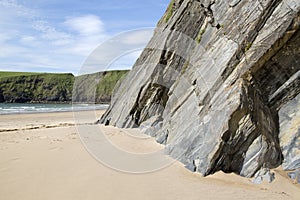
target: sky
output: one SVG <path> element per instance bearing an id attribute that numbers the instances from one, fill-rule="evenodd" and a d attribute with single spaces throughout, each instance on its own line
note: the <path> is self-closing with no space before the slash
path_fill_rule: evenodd
<path id="1" fill-rule="evenodd" d="M 167 8 L 169 0 L 68 0 L 0 0 L 0 71 L 18 71 L 41 72 L 70 72 L 76 75 L 82 73 L 79 71 L 90 72 L 97 71 L 97 65 L 105 65 L 109 64 L 111 68 L 129 69 L 139 55 L 143 47 L 147 44 L 153 33 L 153 29 Z M 92 63 L 90 56 L 97 57 L 97 64 L 90 70 L 82 70 L 87 63 Z M 99 71 L 103 70 L 101 66 Z M 113 54 L 110 52 L 118 52 Z M 109 52 L 111 56 L 107 55 Z"/>

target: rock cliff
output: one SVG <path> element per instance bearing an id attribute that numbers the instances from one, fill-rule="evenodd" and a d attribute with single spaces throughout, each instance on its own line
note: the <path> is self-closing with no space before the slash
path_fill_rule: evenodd
<path id="1" fill-rule="evenodd" d="M 158 142 L 165 144 L 169 154 L 183 163 L 191 170 L 208 175 L 220 170 L 239 174 L 243 176 L 252 177 L 261 169 L 278 167 L 282 162 L 285 169 L 293 170 L 300 167 L 299 101 L 300 83 L 300 0 L 266 0 L 262 1 L 230 0 L 172 0 L 165 14 L 159 22 L 153 37 L 129 73 L 114 94 L 110 107 L 101 119 L 102 123 L 123 127 L 139 127 L 144 129 L 146 133 L 156 137 Z"/>

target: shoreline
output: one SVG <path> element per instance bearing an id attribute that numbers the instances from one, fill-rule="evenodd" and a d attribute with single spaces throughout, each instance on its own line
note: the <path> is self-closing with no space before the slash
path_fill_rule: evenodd
<path id="1" fill-rule="evenodd" d="M 96 110 L 106 110 L 109 106 L 109 104 L 89 104 L 85 103 L 71 104 L 41 104 L 35 103 L 29 104 L 25 103 L 0 103 L 0 115 L 10 115 L 27 114 L 31 114 L 52 113 L 73 112 L 91 111 Z"/>
<path id="2" fill-rule="evenodd" d="M 0 129 L 9 128 L 19 128 L 18 130 L 0 132 L 0 193 L 3 199 L 8 200 L 22 199 L 27 200 L 52 199 L 65 200 L 82 199 L 89 200 L 100 199 L 107 200 L 111 199 L 154 200 L 163 200 L 186 199 L 192 200 L 205 199 L 220 199 L 224 200 L 241 199 L 247 200 L 258 199 L 297 199 L 300 195 L 300 187 L 292 182 L 280 168 L 272 170 L 275 174 L 275 180 L 271 183 L 264 182 L 259 185 L 253 184 L 250 179 L 233 174 L 227 174 L 220 172 L 203 178 L 199 173 L 193 173 L 188 170 L 180 163 L 174 160 L 173 164 L 155 172 L 140 174 L 130 174 L 117 171 L 102 164 L 93 157 L 82 144 L 75 126 L 67 126 L 74 123 L 74 117 L 72 112 L 7 115 L 0 115 Z M 107 138 L 115 145 L 128 152 L 144 153 L 156 151 L 162 148 L 151 136 L 144 139 L 127 134 L 128 131 L 137 131 L 129 129 L 124 130 L 114 127 L 92 124 L 92 120 L 99 118 L 105 110 L 95 111 L 75 112 L 82 124 L 78 124 L 86 131 L 86 136 L 90 138 L 89 128 L 100 128 L 104 130 Z M 36 126 L 45 126 L 50 128 L 33 128 Z M 55 127 L 50 127 L 59 124 L 63 126 Z M 23 127 L 30 128 L 25 130 L 19 129 Z M 112 152 L 106 152 L 109 156 Z"/>
<path id="3" fill-rule="evenodd" d="M 75 110 L 65 111 L 67 110 L 59 111 L 43 111 L 45 112 L 41 111 L 27 112 L 13 113 L 0 113 L 0 117 L 2 115 L 28 115 L 33 114 L 31 115 L 37 114 L 58 113 L 63 113 L 78 112 L 93 111 L 104 111 L 107 109 L 98 108 L 100 109 L 89 109 L 83 110 L 85 109 L 81 110 Z"/>
<path id="4" fill-rule="evenodd" d="M 110 103 L 110 101 L 106 102 L 81 102 L 65 101 L 66 102 L 58 101 L 35 101 L 37 102 L 31 101 L 33 102 L 0 102 L 0 104 L 30 104 L 28 105 L 33 104 L 60 104 L 64 105 L 64 104 L 68 105 L 69 104 L 83 104 L 100 105 L 106 105 Z"/>

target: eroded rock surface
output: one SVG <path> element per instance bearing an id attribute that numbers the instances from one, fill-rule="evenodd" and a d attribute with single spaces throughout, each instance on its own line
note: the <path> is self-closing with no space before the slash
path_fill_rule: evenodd
<path id="1" fill-rule="evenodd" d="M 254 1 L 238 0 L 234 1 L 184 0 L 176 0 L 171 2 L 172 9 L 168 9 L 160 21 L 153 37 L 135 64 L 133 68 L 116 91 L 112 99 L 111 105 L 101 120 L 102 123 L 123 127 L 139 127 L 146 129 L 146 133 L 156 137 L 158 142 L 165 144 L 169 154 L 183 163 L 190 169 L 206 175 L 213 173 L 219 170 L 226 172 L 234 172 L 241 175 L 251 177 L 260 169 L 275 168 L 283 162 L 288 166 L 299 167 L 299 132 L 279 133 L 283 130 L 291 128 L 279 125 L 279 113 L 294 112 L 289 109 L 285 110 L 300 92 L 300 27 L 300 1 L 294 0 L 276 0 Z M 291 126 L 299 126 L 299 121 Z"/>
<path id="2" fill-rule="evenodd" d="M 283 169 L 288 170 L 293 170 L 300 169 L 300 93 L 298 96 L 283 106 L 279 112 L 280 122 L 280 132 L 279 137 L 283 155 L 284 156 L 284 160 L 282 165 Z"/>

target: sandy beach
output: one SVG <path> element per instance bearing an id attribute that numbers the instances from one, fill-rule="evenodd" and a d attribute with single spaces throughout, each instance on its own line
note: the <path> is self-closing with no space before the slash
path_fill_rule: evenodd
<path id="1" fill-rule="evenodd" d="M 74 113 L 70 112 L 62 113 L 21 114 L 17 115 L 0 115 L 0 200 L 54 200 L 92 200 L 96 199 L 107 200 L 127 199 L 134 200 L 164 200 L 168 199 L 172 200 L 227 199 L 300 199 L 300 187 L 287 178 L 286 173 L 278 169 L 273 170 L 276 178 L 274 182 L 257 185 L 251 183 L 251 179 L 243 178 L 233 174 L 225 174 L 221 172 L 208 177 L 203 177 L 199 174 L 190 172 L 178 161 L 169 166 L 154 172 L 137 174 L 126 173 L 115 170 L 97 161 L 87 150 L 82 143 L 77 132 L 81 126 L 91 127 L 102 126 L 93 124 L 95 119 L 100 117 L 103 111 Z M 163 147 L 155 142 L 153 138 L 147 138 L 138 142 L 125 131 L 112 127 L 102 127 L 110 140 L 116 145 L 128 151 L 143 153 L 159 150 Z M 75 126 L 74 116 L 80 118 L 79 125 Z"/>

